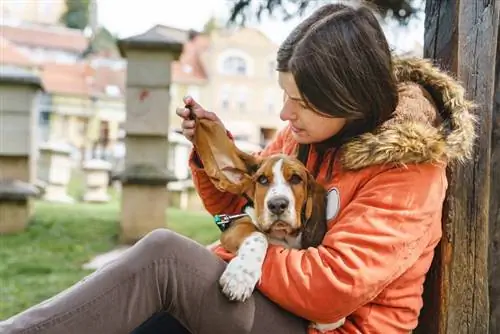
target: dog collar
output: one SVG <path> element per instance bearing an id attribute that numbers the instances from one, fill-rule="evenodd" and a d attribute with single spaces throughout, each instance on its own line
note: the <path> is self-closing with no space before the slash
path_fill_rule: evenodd
<path id="1" fill-rule="evenodd" d="M 214 221 L 217 226 L 221 231 L 225 231 L 230 225 L 234 220 L 248 216 L 248 214 L 244 213 L 240 214 L 238 214 L 232 215 L 223 214 L 215 215 L 214 217 Z"/>

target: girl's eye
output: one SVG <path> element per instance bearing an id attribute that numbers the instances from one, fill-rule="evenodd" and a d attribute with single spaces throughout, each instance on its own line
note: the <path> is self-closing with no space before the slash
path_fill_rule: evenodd
<path id="1" fill-rule="evenodd" d="M 295 174 L 293 175 L 292 175 L 289 181 L 290 183 L 295 185 L 300 183 L 301 181 L 302 183 L 302 179 L 299 175 Z"/>
<path id="2" fill-rule="evenodd" d="M 257 182 L 260 184 L 264 185 L 268 184 L 269 180 L 268 179 L 265 175 L 262 175 L 258 177 Z"/>

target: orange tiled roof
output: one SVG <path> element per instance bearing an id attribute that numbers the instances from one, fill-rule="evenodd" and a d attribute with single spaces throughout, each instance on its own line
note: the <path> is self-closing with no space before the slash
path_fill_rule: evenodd
<path id="1" fill-rule="evenodd" d="M 184 44 L 182 53 L 178 61 L 173 62 L 172 67 L 172 78 L 173 82 L 183 83 L 196 82 L 204 82 L 208 77 L 201 61 L 201 54 L 209 47 L 210 41 L 208 36 L 204 35 L 199 35 Z"/>
<path id="2" fill-rule="evenodd" d="M 61 64 L 49 63 L 43 65 L 41 71 L 41 78 L 45 89 L 48 93 L 65 94 L 83 96 L 90 96 L 91 92 L 91 84 L 93 71 L 87 64 Z"/>
<path id="3" fill-rule="evenodd" d="M 0 37 L 0 63 L 4 65 L 14 65 L 24 67 L 31 67 L 35 65 L 31 59 L 25 55 L 9 41 L 1 36 Z"/>
<path id="4" fill-rule="evenodd" d="M 125 93 L 126 77 L 126 70 L 115 70 L 105 67 L 92 68 L 88 63 L 67 64 L 51 63 L 40 64 L 40 74 L 44 87 L 48 93 L 76 95 L 81 96 L 87 96 L 105 94 L 107 85 L 118 86 L 122 95 Z M 179 60 L 172 63 L 172 73 L 174 82 L 183 83 L 201 83 L 207 80 L 207 75 L 201 61 L 201 54 L 208 48 L 210 41 L 208 36 L 198 35 L 190 41 L 186 42 Z M 29 61 L 29 58 L 12 55 L 8 58 L 25 62 Z M 5 35 L 3 39 L 6 45 L 12 44 L 7 41 Z M 15 48 L 9 48 L 15 53 Z"/>
<path id="5" fill-rule="evenodd" d="M 84 96 L 89 97 L 93 95 L 98 96 L 106 93 L 106 86 L 117 86 L 122 97 L 125 91 L 125 78 L 126 74 L 124 70 L 115 70 L 104 67 L 93 68 L 88 63 L 68 64 L 64 64 L 48 63 L 41 66 L 41 77 L 45 88 L 48 93 Z"/>
<path id="6" fill-rule="evenodd" d="M 116 86 L 119 88 L 121 96 L 124 96 L 125 92 L 125 88 L 126 74 L 125 70 L 114 70 L 110 68 L 104 67 L 99 67 L 94 69 L 92 89 L 95 94 L 106 94 L 106 86 Z"/>
<path id="7" fill-rule="evenodd" d="M 39 47 L 53 49 L 58 49 L 76 52 L 82 52 L 87 47 L 88 43 L 87 39 L 80 30 L 72 29 L 61 27 L 52 28 L 36 26 L 18 26 L 0 25 L 0 35 L 15 44 L 20 44 L 35 47 Z"/>

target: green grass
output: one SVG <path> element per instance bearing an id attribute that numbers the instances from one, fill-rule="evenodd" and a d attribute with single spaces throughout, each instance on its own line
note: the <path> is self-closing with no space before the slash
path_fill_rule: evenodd
<path id="1" fill-rule="evenodd" d="M 14 235 L 0 236 L 0 320 L 5 318 L 60 292 L 91 272 L 80 267 L 96 255 L 110 250 L 117 246 L 119 205 L 115 200 L 108 204 L 80 204 L 68 205 L 37 202 L 35 206 L 35 216 L 25 232 Z M 168 227 L 201 243 L 207 244 L 217 239 L 219 232 L 207 214 L 182 212 L 175 209 L 168 209 L 167 214 Z"/>

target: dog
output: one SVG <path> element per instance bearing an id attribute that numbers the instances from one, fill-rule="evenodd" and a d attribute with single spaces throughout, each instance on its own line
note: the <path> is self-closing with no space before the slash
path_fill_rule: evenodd
<path id="1" fill-rule="evenodd" d="M 294 157 L 280 154 L 263 157 L 252 155 L 240 150 L 229 136 L 221 123 L 199 118 L 191 111 L 190 118 L 195 121 L 195 133 L 193 145 L 206 174 L 217 189 L 245 197 L 253 204 L 246 207 L 244 214 L 240 215 L 222 232 L 220 239 L 221 245 L 235 256 L 228 264 L 219 280 L 223 294 L 233 301 L 243 302 L 251 296 L 261 275 L 261 269 L 269 244 L 276 244 L 289 248 L 304 249 L 317 246 L 321 243 L 327 230 L 326 209 L 326 190 L 314 178 L 300 161 Z M 344 325 L 345 319 L 331 324 L 311 324 L 321 332 L 335 329 Z"/>
<path id="2" fill-rule="evenodd" d="M 280 154 L 276 154 L 253 163 L 253 168 L 252 183 L 246 191 L 247 196 L 251 197 L 254 205 L 245 209 L 246 214 L 234 220 L 230 226 L 221 234 L 220 241 L 222 246 L 230 252 L 236 255 L 229 263 L 219 280 L 223 292 L 230 300 L 243 302 L 251 295 L 261 275 L 261 269 L 266 253 L 268 244 L 282 245 L 287 248 L 303 249 L 319 246 L 327 230 L 326 211 L 326 189 L 319 184 L 300 161 L 293 157 Z M 311 324 L 320 331 L 332 330 L 344 325 L 345 318 L 335 323 L 329 324 Z M 247 164 L 251 159 L 246 157 Z"/>

